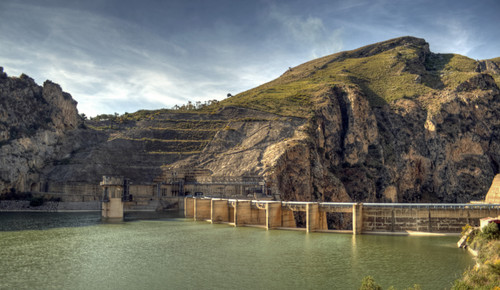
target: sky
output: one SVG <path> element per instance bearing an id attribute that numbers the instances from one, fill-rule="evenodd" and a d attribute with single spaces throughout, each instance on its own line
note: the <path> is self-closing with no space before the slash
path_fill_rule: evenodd
<path id="1" fill-rule="evenodd" d="M 476 59 L 500 57 L 500 0 L 461 1 L 457 0 L 351 0 L 166 0 L 162 1 L 142 0 L 0 0 L 0 65 L 9 76 L 18 76 L 24 72 L 40 84 L 48 79 L 58 84 L 78 102 L 78 111 L 88 115 L 134 112 L 138 110 L 167 108 L 192 102 L 224 99 L 228 93 L 234 95 L 279 77 L 287 69 L 318 57 L 406 35 L 424 38 L 430 45 L 431 51 L 439 53 L 458 53 Z"/>

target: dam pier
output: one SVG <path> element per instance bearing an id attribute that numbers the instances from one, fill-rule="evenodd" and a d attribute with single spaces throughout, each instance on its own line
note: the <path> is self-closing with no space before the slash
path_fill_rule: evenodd
<path id="1" fill-rule="evenodd" d="M 420 203 L 416 204 L 406 203 L 361 203 L 339 202 L 309 202 L 250 200 L 215 198 L 186 197 L 184 201 L 184 213 L 186 218 L 192 218 L 197 221 L 207 221 L 213 223 L 224 223 L 234 226 L 254 226 L 268 229 L 301 229 L 307 232 L 352 232 L 352 234 L 373 233 L 404 233 L 415 232 L 438 233 L 460 233 L 465 224 L 479 226 L 481 218 L 500 215 L 500 204 L 440 204 Z M 327 217 L 330 215 L 333 219 L 342 213 L 347 219 L 351 218 L 351 229 L 337 230 L 329 229 Z M 298 228 L 295 216 L 301 212 L 305 218 L 305 228 Z"/>

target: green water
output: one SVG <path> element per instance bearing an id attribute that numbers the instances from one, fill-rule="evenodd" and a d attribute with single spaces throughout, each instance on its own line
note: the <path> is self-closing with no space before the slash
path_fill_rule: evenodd
<path id="1" fill-rule="evenodd" d="M 393 285 L 400 289 L 419 283 L 423 289 L 446 289 L 474 261 L 468 253 L 456 248 L 457 237 L 410 237 L 313 233 L 309 234 L 299 231 L 268 231 L 256 228 L 236 228 L 226 225 L 216 225 L 179 218 L 166 217 L 154 220 L 132 220 L 113 224 L 101 223 L 99 213 L 0 213 L 0 289 L 357 289 L 363 276 L 371 275 L 385 288 Z"/>

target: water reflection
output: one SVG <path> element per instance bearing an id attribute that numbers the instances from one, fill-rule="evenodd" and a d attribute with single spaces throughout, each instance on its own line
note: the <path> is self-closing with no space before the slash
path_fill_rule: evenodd
<path id="1" fill-rule="evenodd" d="M 225 225 L 213 225 L 203 222 L 195 222 L 178 218 L 178 213 L 172 213 L 155 220 L 143 220 L 138 217 L 126 216 L 125 221 L 117 224 L 101 223 L 99 213 L 33 214 L 0 214 L 2 228 L 9 229 L 0 233 L 0 254 L 2 258 L 0 288 L 115 289 L 294 289 L 310 288 L 319 289 L 356 289 L 364 276 L 371 275 L 386 288 L 393 285 L 401 289 L 417 283 L 422 285 L 423 289 L 444 289 L 472 262 L 471 256 L 451 246 L 456 242 L 456 237 L 403 237 L 315 233 L 307 234 L 301 231 L 269 231 L 253 228 L 236 228 Z M 36 230 L 27 230 L 24 225 Z"/>

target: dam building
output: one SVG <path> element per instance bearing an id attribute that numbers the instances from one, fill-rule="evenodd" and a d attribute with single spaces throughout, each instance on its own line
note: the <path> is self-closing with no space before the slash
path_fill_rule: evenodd
<path id="1" fill-rule="evenodd" d="M 271 198 L 271 191 L 264 181 L 263 177 L 246 175 L 240 176 L 213 176 L 211 171 L 207 169 L 197 169 L 183 168 L 179 169 L 165 168 L 160 176 L 154 179 L 154 183 L 157 185 L 158 195 L 162 197 L 189 196 L 200 196 L 242 198 Z"/>
<path id="2" fill-rule="evenodd" d="M 148 184 L 135 184 L 128 179 L 121 176 L 104 176 L 100 186 L 102 190 L 101 200 L 103 201 L 102 205 L 103 217 L 110 218 L 116 218 L 123 217 L 123 211 L 150 211 L 161 210 L 174 207 L 184 208 L 184 201 L 186 196 L 230 198 L 271 200 L 274 197 L 270 196 L 271 191 L 266 184 L 263 178 L 258 176 L 212 176 L 211 170 L 201 169 L 164 169 L 162 174 L 153 180 L 153 182 Z"/>
<path id="3" fill-rule="evenodd" d="M 124 208 L 124 202 L 133 200 L 129 192 L 130 186 L 130 180 L 119 176 L 103 176 L 103 180 L 100 184 L 103 190 L 102 205 L 102 217 L 106 218 L 115 219 L 119 219 L 123 218 Z"/>

